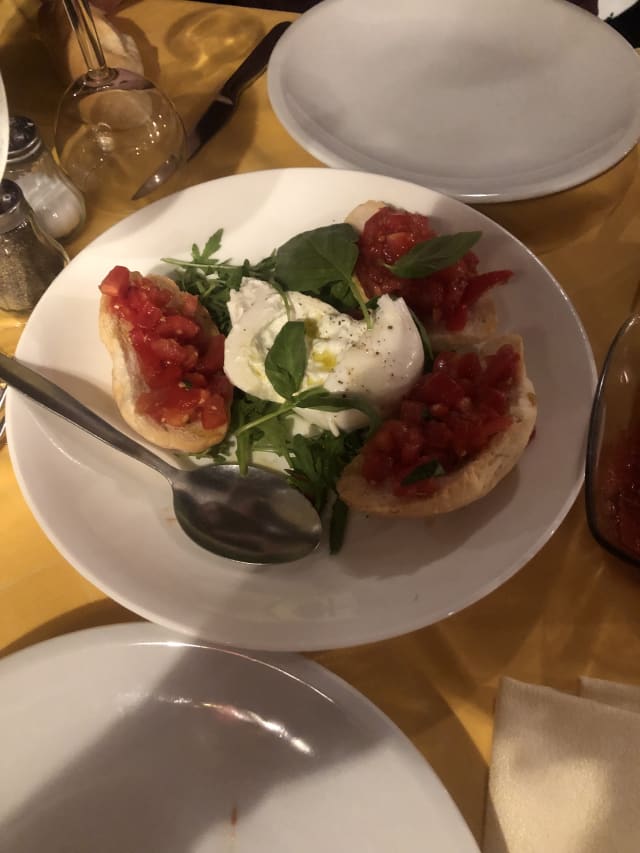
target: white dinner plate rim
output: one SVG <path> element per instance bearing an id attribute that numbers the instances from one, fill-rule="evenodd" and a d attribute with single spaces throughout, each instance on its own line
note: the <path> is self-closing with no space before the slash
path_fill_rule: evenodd
<path id="1" fill-rule="evenodd" d="M 19 428 L 11 428 L 15 418 L 16 427 L 32 418 L 37 422 L 38 406 L 10 390 L 7 401 L 8 444 L 17 480 L 28 504 L 36 519 L 48 537 L 67 560 L 84 576 L 117 602 L 146 618 L 174 630 L 191 635 L 195 634 L 193 626 L 147 606 L 123 594 L 86 564 L 80 566 L 71 541 L 58 535 L 48 522 L 45 510 L 33 496 L 29 479 L 25 477 L 21 463 L 22 445 Z M 520 570 L 544 545 L 553 535 L 575 501 L 582 485 L 584 474 L 582 468 L 556 515 L 554 525 L 541 531 L 519 559 L 478 588 L 459 598 L 455 605 L 432 611 L 427 619 L 417 614 L 414 619 L 405 621 L 400 629 L 391 623 L 386 630 L 366 633 L 354 626 L 340 637 L 339 647 L 347 647 L 390 638 L 433 624 L 467 607 L 488 595 Z M 597 373 L 589 341 L 578 315 L 562 287 L 530 250 L 519 240 L 483 214 L 473 212 L 509 241 L 516 243 L 536 266 L 537 270 L 550 279 L 569 310 L 589 360 L 592 388 L 596 387 Z M 259 642 L 208 636 L 210 642 L 229 645 L 256 648 L 269 652 L 317 651 L 331 647 L 325 640 L 290 639 L 285 646 L 281 640 Z M 252 181 L 255 176 L 277 176 L 284 173 L 294 173 L 302 179 L 303 175 L 327 171 L 314 168 L 297 168 L 293 169 L 273 169 L 222 178 L 177 193 L 155 203 L 159 207 L 202 186 L 232 182 L 242 179 Z M 338 174 L 346 178 L 367 179 L 385 184 L 389 182 L 428 193 L 432 191 L 399 179 L 347 170 L 328 170 L 328 174 Z M 54 292 L 55 284 L 36 307 L 34 314 L 41 313 Z M 122 227 L 122 220 L 96 239 L 107 241 L 111 234 Z M 29 336 L 26 332 L 18 343 L 17 356 L 21 357 Z M 77 258 L 92 250 L 93 243 L 84 249 Z M 455 204 L 462 203 L 448 198 Z"/>
<path id="2" fill-rule="evenodd" d="M 455 832 L 455 840 L 471 853 L 479 849 L 465 820 L 453 799 L 431 765 L 395 722 L 367 697 L 348 682 L 315 661 L 293 653 L 270 653 L 220 646 L 198 638 L 190 638 L 149 622 L 133 621 L 85 628 L 44 640 L 10 654 L 0 660 L 0 686 L 15 673 L 43 663 L 50 664 L 55 674 L 56 659 L 68 657 L 80 652 L 80 658 L 90 657 L 93 650 L 113 649 L 117 658 L 121 657 L 121 650 L 135 646 L 180 647 L 188 656 L 191 649 L 211 654 L 212 666 L 215 672 L 216 657 L 239 658 L 249 663 L 295 680 L 302 689 L 319 692 L 344 714 L 357 713 L 360 720 L 364 717 L 377 732 L 382 733 L 394 743 L 402 763 L 419 775 L 445 810 L 444 818 L 450 831 Z M 33 688 L 46 715 L 46 685 L 33 683 Z"/>
<path id="3" fill-rule="evenodd" d="M 9 138 L 9 120 L 8 105 L 5 88 L 3 82 L 1 71 L 0 72 L 0 179 L 5 171 L 8 152 Z"/>
<path id="4" fill-rule="evenodd" d="M 601 175 L 622 161 L 640 140 L 640 100 L 625 134 L 603 155 L 586 164 L 564 174 L 559 173 L 539 181 L 528 182 L 522 181 L 511 188 L 503 186 L 467 192 L 446 181 L 447 177 L 427 170 L 420 172 L 386 161 L 376 168 L 375 157 L 353 150 L 353 156 L 346 156 L 334 146 L 321 139 L 300 122 L 288 102 L 284 66 L 287 59 L 287 53 L 315 22 L 329 13 L 331 7 L 350 0 L 324 0 L 310 9 L 290 27 L 277 44 L 269 63 L 267 83 L 270 102 L 279 120 L 292 138 L 314 157 L 326 165 L 334 168 L 376 171 L 401 179 L 420 184 L 467 203 L 476 204 L 489 204 L 534 199 L 571 189 Z M 594 26 L 606 26 L 612 37 L 619 40 L 621 50 L 626 49 L 633 54 L 632 46 L 609 25 L 584 9 L 570 2 L 564 12 L 581 16 L 587 21 L 593 19 Z M 437 8 L 441 0 L 427 0 Z M 552 3 L 558 0 L 543 0 Z"/>

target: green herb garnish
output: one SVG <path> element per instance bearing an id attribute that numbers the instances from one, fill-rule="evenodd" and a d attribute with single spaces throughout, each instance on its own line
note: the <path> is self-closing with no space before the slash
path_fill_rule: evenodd
<path id="1" fill-rule="evenodd" d="M 239 436 L 250 430 L 284 414 L 291 412 L 296 408 L 310 408 L 333 412 L 354 409 L 361 411 L 369 418 L 370 425 L 369 429 L 370 433 L 376 430 L 380 423 L 380 417 L 376 409 L 366 400 L 358 395 L 340 394 L 333 394 L 319 387 L 314 387 L 301 392 L 280 404 L 272 404 L 273 408 L 250 422 L 244 424 L 236 430 L 235 435 Z"/>
<path id="2" fill-rule="evenodd" d="M 424 356 L 423 373 L 429 373 L 432 369 L 434 360 L 434 356 L 429 337 L 427 332 L 423 324 L 413 310 L 409 307 L 409 311 L 415 324 L 421 340 Z"/>
<path id="3" fill-rule="evenodd" d="M 330 554 L 334 555 L 339 552 L 343 544 L 348 518 L 349 508 L 338 496 L 334 502 L 330 519 L 329 538 L 329 544 Z"/>
<path id="4" fill-rule="evenodd" d="M 349 224 L 341 223 L 306 231 L 290 239 L 277 250 L 274 276 L 286 290 L 312 294 L 334 305 L 339 302 L 340 310 L 349 310 L 355 306 L 359 308 L 369 328 L 372 324 L 370 314 L 358 283 L 353 274 L 358 255 L 358 232 Z"/>
<path id="5" fill-rule="evenodd" d="M 407 475 L 401 481 L 401 486 L 406 486 L 430 478 L 443 476 L 445 471 L 441 464 L 436 460 L 431 460 L 417 466 Z"/>
<path id="6" fill-rule="evenodd" d="M 303 321 L 288 321 L 279 331 L 265 359 L 265 372 L 275 391 L 286 400 L 290 400 L 300 387 L 307 367 L 308 356 L 305 339 L 305 325 Z"/>
<path id="7" fill-rule="evenodd" d="M 228 260 L 220 261 L 213 256 L 221 247 L 223 229 L 219 229 L 207 241 L 202 250 L 194 243 L 192 247 L 192 257 L 190 261 L 171 258 L 162 258 L 163 262 L 170 264 L 178 268 L 175 278 L 177 284 L 184 290 L 197 296 L 223 334 L 228 334 L 231 328 L 227 305 L 231 290 L 238 290 L 243 277 L 251 277 L 266 281 L 281 290 L 273 278 L 275 263 L 275 252 L 255 265 L 246 259 L 242 264 L 232 264 Z"/>
<path id="8" fill-rule="evenodd" d="M 402 278 L 422 278 L 450 266 L 462 258 L 481 237 L 481 231 L 461 232 L 455 234 L 438 236 L 416 244 L 393 264 L 384 266 L 391 272 Z"/>
<path id="9" fill-rule="evenodd" d="M 345 466 L 357 455 L 365 438 L 364 432 L 361 430 L 350 433 L 340 433 L 336 436 L 326 431 L 312 438 L 307 438 L 297 435 L 291 439 L 291 466 L 287 473 L 289 482 L 307 496 L 320 513 L 324 510 L 332 495 L 334 496 L 329 523 L 329 537 L 330 553 L 336 554 L 342 545 L 348 518 L 348 507 L 335 494 L 336 484 Z"/>
<path id="10" fill-rule="evenodd" d="M 231 421 L 226 439 L 206 453 L 219 463 L 234 454 L 242 471 L 246 471 L 255 452 L 270 451 L 285 460 L 287 477 L 321 512 L 331 507 L 329 530 L 330 553 L 337 553 L 343 542 L 349 509 L 336 494 L 336 484 L 345 466 L 357 455 L 366 440 L 381 425 L 378 410 L 359 395 L 329 393 L 321 386 L 300 390 L 307 367 L 308 354 L 304 322 L 288 320 L 279 332 L 265 360 L 266 375 L 283 402 L 264 401 L 236 389 L 231 412 Z M 354 272 L 358 254 L 358 232 L 349 224 L 336 224 L 307 231 L 290 239 L 271 255 L 255 264 L 246 259 L 241 265 L 216 258 L 222 244 L 223 229 L 216 231 L 201 248 L 194 243 L 189 261 L 163 257 L 163 261 L 176 267 L 175 280 L 183 290 L 197 295 L 222 333 L 227 335 L 232 328 L 227 305 L 231 291 L 238 289 L 245 276 L 269 282 L 281 295 L 289 311 L 288 291 L 311 294 L 346 313 L 361 313 L 370 329 L 372 325 L 371 313 L 377 308 L 377 297 L 366 301 Z M 434 238 L 418 244 L 387 269 L 403 278 L 421 278 L 457 262 L 478 240 L 481 232 L 467 232 Z M 369 428 L 334 435 L 326 429 L 305 437 L 293 434 L 293 410 L 307 408 L 330 412 L 357 409 L 369 419 Z M 436 459 L 415 467 L 402 481 L 403 486 L 446 473 Z M 426 330 L 418 318 L 411 312 L 423 345 L 426 372 L 433 366 L 433 353 Z"/>

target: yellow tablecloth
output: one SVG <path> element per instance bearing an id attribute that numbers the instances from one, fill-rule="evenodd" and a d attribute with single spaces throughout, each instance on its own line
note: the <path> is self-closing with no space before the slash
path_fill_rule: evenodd
<path id="1" fill-rule="evenodd" d="M 571 690 L 580 674 L 627 682 L 640 679 L 640 575 L 603 552 L 589 537 L 581 495 L 555 536 L 521 572 L 482 601 L 443 622 L 403 637 L 364 647 L 314 654 L 314 658 L 355 686 L 391 717 L 428 759 L 453 796 L 476 836 L 480 838 L 496 686 L 501 675 Z M 606 174 L 573 190 L 540 200 L 486 206 L 483 211 L 509 228 L 537 253 L 569 294 L 586 327 L 599 365 L 610 339 L 633 303 L 640 272 L 640 171 L 636 149 Z M 78 575 L 53 548 L 36 524 L 19 493 L 6 449 L 0 451 L 0 648 L 6 653 L 74 629 L 136 618 Z M 188 125 L 206 105 L 212 91 L 267 28 L 287 14 L 174 0 L 146 0 L 125 6 L 118 18 L 122 28 L 137 35 L 148 72 L 174 99 Z M 173 180 L 166 192 L 223 175 L 274 167 L 320 165 L 290 138 L 270 109 L 264 76 L 248 91 L 231 123 Z M 3 0 L 0 10 L 0 64 L 12 112 L 33 116 L 49 142 L 55 107 L 63 88 L 52 72 L 49 57 L 35 35 L 36 0 Z M 114 215 L 93 211 L 83 235 L 69 248 L 72 255 L 115 220 Z M 17 338 L 20 320 L 0 316 L 0 348 L 10 349 Z"/>

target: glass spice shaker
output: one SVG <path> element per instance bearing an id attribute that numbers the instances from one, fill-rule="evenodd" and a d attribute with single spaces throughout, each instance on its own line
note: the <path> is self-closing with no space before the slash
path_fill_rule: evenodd
<path id="1" fill-rule="evenodd" d="M 42 141 L 35 124 L 31 119 L 21 116 L 11 116 L 10 120 L 9 149 L 4 177 L 19 184 L 25 197 L 31 206 L 41 227 L 56 240 L 68 240 L 73 238 L 84 225 L 86 218 L 86 210 L 83 196 L 62 171 Z"/>
<path id="2" fill-rule="evenodd" d="M 0 309 L 15 312 L 26 312 L 31 311 L 48 286 L 68 262 L 68 258 L 63 248 L 39 227 L 31 207 L 26 201 L 19 186 L 12 181 L 5 179 L 0 182 Z"/>

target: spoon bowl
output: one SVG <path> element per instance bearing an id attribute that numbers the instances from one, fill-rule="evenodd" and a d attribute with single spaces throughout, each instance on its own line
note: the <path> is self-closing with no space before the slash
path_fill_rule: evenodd
<path id="1" fill-rule="evenodd" d="M 285 477 L 256 466 L 250 466 L 243 475 L 236 464 L 209 465 L 188 471 L 177 471 L 172 476 L 174 510 L 178 521 L 187 535 L 203 548 L 234 560 L 250 563 L 283 563 L 301 558 L 317 547 L 321 531 L 318 515 L 308 500 L 288 485 Z"/>
<path id="2" fill-rule="evenodd" d="M 640 567 L 640 314 L 634 314 L 627 319 L 618 331 L 608 351 L 596 390 L 590 419 L 585 472 L 585 497 L 588 523 L 592 534 L 602 547 L 624 560 Z"/>
<path id="3" fill-rule="evenodd" d="M 284 475 L 256 466 L 249 466 L 246 473 L 241 472 L 238 465 L 231 464 L 202 466 L 188 471 L 175 468 L 109 424 L 61 388 L 15 359 L 0 354 L 0 378 L 22 393 L 115 449 L 148 466 L 164 476 L 172 485 L 175 516 L 185 533 L 200 546 L 212 552 L 235 561 L 252 564 L 282 563 L 300 559 L 318 547 L 321 535 L 321 521 L 311 503 L 299 492 L 289 485 Z"/>

